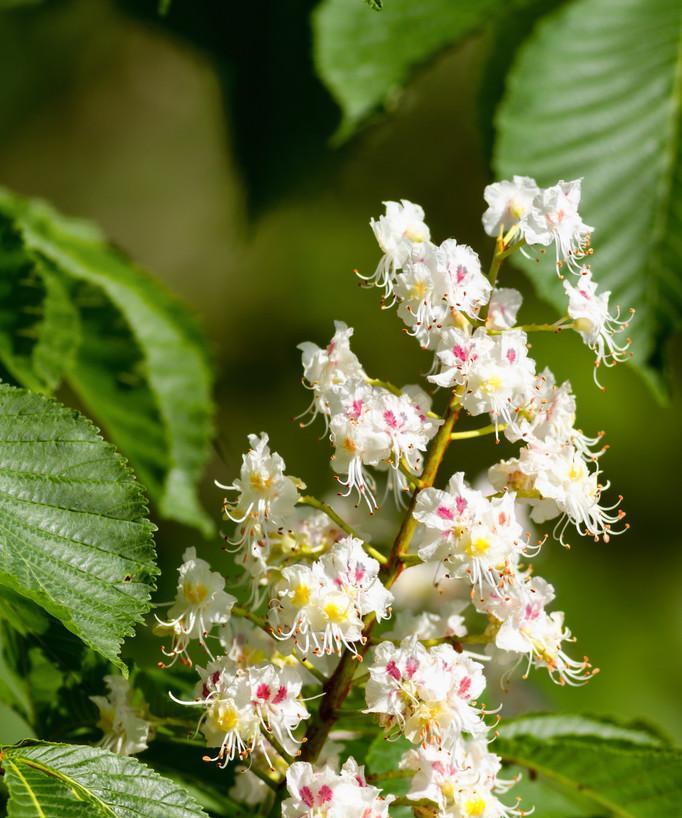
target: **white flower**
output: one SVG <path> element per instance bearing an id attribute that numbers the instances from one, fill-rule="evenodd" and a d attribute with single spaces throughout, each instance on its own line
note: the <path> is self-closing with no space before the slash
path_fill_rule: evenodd
<path id="1" fill-rule="evenodd" d="M 282 580 L 275 586 L 270 606 L 270 619 L 277 639 L 293 638 L 298 648 L 305 654 L 312 648 L 313 654 L 332 654 L 345 648 L 357 653 L 356 643 L 363 639 L 363 617 L 372 612 L 380 620 L 388 616 L 392 595 L 383 586 L 378 578 L 379 563 L 362 552 L 359 540 L 350 537 L 336 543 L 325 556 L 311 565 L 294 565 L 282 569 Z"/>
<path id="2" fill-rule="evenodd" d="M 496 288 L 492 293 L 488 307 L 486 322 L 486 328 L 496 330 L 506 330 L 511 329 L 515 325 L 518 312 L 524 299 L 518 290 L 511 288 Z"/>
<path id="3" fill-rule="evenodd" d="M 267 559 L 268 542 L 271 535 L 287 527 L 295 516 L 295 506 L 299 499 L 299 488 L 302 484 L 293 477 L 284 474 L 285 462 L 278 453 L 271 453 L 268 445 L 269 439 L 265 432 L 258 436 L 253 434 L 248 437 L 250 449 L 242 458 L 240 477 L 229 485 L 216 484 L 221 488 L 239 493 L 237 499 L 231 503 L 225 502 L 224 507 L 227 517 L 240 525 L 240 536 L 233 543 L 238 546 L 245 544 L 255 559 Z M 264 550 L 265 556 L 258 553 Z"/>
<path id="4" fill-rule="evenodd" d="M 374 274 L 366 279 L 371 283 L 384 289 L 386 298 L 392 294 L 396 272 L 401 269 L 410 256 L 414 246 L 429 241 L 430 231 L 424 220 L 424 211 L 420 206 L 403 199 L 399 202 L 385 201 L 385 213 L 378 220 L 370 219 L 370 226 L 384 255 L 382 257 Z"/>
<path id="5" fill-rule="evenodd" d="M 533 387 L 535 371 L 535 361 L 528 356 L 527 337 L 524 331 L 516 329 L 504 332 L 492 338 L 492 345 L 482 345 L 476 359 L 469 368 L 462 403 L 463 407 L 473 416 L 488 412 L 496 426 L 501 422 L 508 423 L 512 422 L 519 408 L 526 403 Z M 482 328 L 474 334 L 485 332 Z"/>
<path id="6" fill-rule="evenodd" d="M 300 742 L 294 735 L 294 731 L 309 714 L 300 697 L 303 681 L 297 669 L 290 667 L 278 668 L 270 663 L 241 669 L 227 657 L 221 657 L 198 671 L 202 680 L 198 683 L 195 702 L 179 702 L 188 705 L 197 705 L 205 709 L 200 721 L 200 728 L 209 747 L 218 748 L 218 753 L 211 759 L 223 767 L 237 755 L 243 758 L 257 750 L 264 754 L 271 766 L 270 754 L 272 750 L 266 738 L 271 734 L 289 754 L 296 754 Z"/>
<path id="7" fill-rule="evenodd" d="M 562 641 L 572 641 L 570 632 L 564 625 L 564 613 L 559 611 L 547 613 L 544 608 L 554 599 L 554 588 L 541 577 L 533 576 L 528 572 L 511 577 L 502 588 L 492 589 L 488 587 L 478 596 L 473 596 L 477 610 L 494 618 L 499 624 L 495 638 L 496 647 L 505 651 L 526 655 L 528 662 L 527 673 L 531 665 L 547 668 L 551 677 L 560 684 L 576 685 L 585 683 L 595 673 L 586 657 L 580 662 L 569 657 L 562 648 Z"/>
<path id="8" fill-rule="evenodd" d="M 483 194 L 488 207 L 482 218 L 484 228 L 486 233 L 494 238 L 498 237 L 500 232 L 507 233 L 511 228 L 516 227 L 520 237 L 524 237 L 526 221 L 533 205 L 535 199 L 539 192 L 539 187 L 533 178 L 520 176 L 514 176 L 512 181 L 505 180 L 487 186 Z"/>
<path id="9" fill-rule="evenodd" d="M 443 420 L 429 418 L 423 409 L 426 397 L 423 392 L 416 398 L 422 404 L 415 403 L 408 394 L 396 395 L 383 389 L 377 389 L 374 393 L 371 409 L 372 415 L 371 420 L 376 429 L 385 434 L 389 442 L 389 456 L 385 463 L 391 467 L 397 476 L 402 462 L 413 475 L 420 475 L 423 465 L 423 455 Z"/>
<path id="10" fill-rule="evenodd" d="M 451 387 L 466 384 L 469 374 L 481 358 L 485 359 L 490 354 L 495 342 L 481 327 L 471 335 L 465 329 L 449 328 L 441 333 L 436 350 L 436 356 L 440 364 L 441 370 L 438 374 L 428 376 L 428 380 L 442 387 Z"/>
<path id="11" fill-rule="evenodd" d="M 596 354 L 595 371 L 595 381 L 597 377 L 597 367 L 603 364 L 608 368 L 628 358 L 629 339 L 622 345 L 617 344 L 613 336 L 627 328 L 629 322 L 620 320 L 617 312 L 615 316 L 609 313 L 609 302 L 610 292 L 597 293 L 597 285 L 592 279 L 592 274 L 589 268 L 583 267 L 576 285 L 564 279 L 563 285 L 568 298 L 568 315 L 574 320 L 574 328 L 581 336 L 586 345 Z"/>
<path id="12" fill-rule="evenodd" d="M 517 520 L 514 492 L 507 492 L 501 497 L 487 499 L 479 492 L 468 488 L 464 482 L 464 475 L 460 472 L 452 476 L 446 491 L 430 488 L 422 490 L 417 498 L 414 517 L 420 524 L 417 532 L 418 554 L 424 561 L 441 560 L 457 578 L 468 577 L 472 583 L 480 585 L 484 581 L 494 586 L 498 583 L 500 576 L 514 567 L 521 555 L 528 556 L 534 552 L 523 538 L 523 529 Z"/>
<path id="13" fill-rule="evenodd" d="M 394 296 L 399 303 L 397 311 L 398 315 L 410 330 L 409 334 L 415 336 L 423 348 L 430 348 L 442 328 L 452 323 L 452 319 L 446 299 L 446 282 L 438 263 L 438 247 L 428 242 L 419 248 L 405 264 L 402 273 L 396 276 L 394 288 Z"/>
<path id="14" fill-rule="evenodd" d="M 399 646 L 386 642 L 380 643 L 375 650 L 368 681 L 365 689 L 367 712 L 379 714 L 384 728 L 397 728 L 412 742 L 451 746 L 464 731 L 473 735 L 482 735 L 487 729 L 474 703 L 485 687 L 485 681 L 480 664 L 464 654 L 458 654 L 451 645 L 443 644 L 427 649 L 420 643 L 415 635 L 402 641 Z"/>
<path id="15" fill-rule="evenodd" d="M 600 442 L 604 433 L 589 438 L 582 431 L 575 428 L 576 414 L 576 402 L 570 382 L 566 381 L 558 387 L 551 371 L 546 367 L 535 379 L 534 386 L 526 404 L 522 406 L 505 429 L 504 434 L 507 439 L 513 442 L 522 440 L 532 443 L 558 444 L 572 443 L 578 452 L 590 459 L 596 459 L 604 451 L 593 451 Z"/>
<path id="16" fill-rule="evenodd" d="M 228 663 L 223 669 L 212 664 L 207 667 L 208 674 L 204 680 L 203 685 L 205 711 L 200 722 L 200 727 L 209 748 L 217 748 L 219 752 L 209 760 L 217 762 L 222 769 L 237 755 L 242 758 L 246 757 L 258 746 L 262 744 L 261 723 L 257 709 L 253 705 L 253 690 L 247 671 L 237 670 L 233 673 Z"/>
<path id="17" fill-rule="evenodd" d="M 447 239 L 437 249 L 437 262 L 439 271 L 444 281 L 444 292 L 442 297 L 449 307 L 465 314 L 472 318 L 476 318 L 480 307 L 488 303 L 491 291 L 491 284 L 482 272 L 479 257 L 469 246 L 458 244 L 455 239 Z"/>
<path id="18" fill-rule="evenodd" d="M 172 658 L 172 665 L 179 656 L 186 664 L 192 664 L 186 649 L 194 638 L 206 649 L 205 638 L 214 626 L 223 625 L 229 621 L 232 608 L 237 601 L 235 597 L 224 591 L 225 579 L 219 572 L 214 572 L 206 561 L 197 557 L 195 548 L 187 548 L 183 555 L 183 564 L 178 568 L 179 578 L 175 600 L 168 613 L 168 619 L 164 620 L 157 616 L 156 633 L 169 634 L 174 638 L 171 650 L 162 649 L 165 655 Z"/>
<path id="19" fill-rule="evenodd" d="M 355 331 L 342 322 L 335 321 L 335 334 L 324 349 L 311 342 L 305 342 L 298 345 L 298 349 L 302 351 L 303 376 L 306 385 L 315 393 L 311 407 L 314 418 L 318 412 L 327 415 L 339 410 L 339 401 L 348 385 L 366 380 L 366 375 L 359 360 L 350 347 L 350 339 Z"/>
<path id="20" fill-rule="evenodd" d="M 359 387 L 344 400 L 342 411 L 332 417 L 330 422 L 331 440 L 336 449 L 331 463 L 335 472 L 346 477 L 338 481 L 346 489 L 344 497 L 356 490 L 372 512 L 377 506 L 374 477 L 365 470 L 367 466 L 384 469 L 389 468 L 395 495 L 408 485 L 400 472 L 401 464 L 417 476 L 422 470 L 422 455 L 443 421 L 429 418 L 420 404 L 416 403 L 406 394 L 396 395 L 383 388 L 375 388 L 364 385 Z M 424 404 L 426 400 L 422 391 L 417 400 Z"/>
<path id="21" fill-rule="evenodd" d="M 565 264 L 572 270 L 576 269 L 577 261 L 588 253 L 591 233 L 594 229 L 584 223 L 578 211 L 581 195 L 581 178 L 570 182 L 560 181 L 551 187 L 540 190 L 534 200 L 524 228 L 524 237 L 529 245 L 541 244 L 546 246 L 554 242 L 556 250 L 557 268 Z"/>
<path id="22" fill-rule="evenodd" d="M 146 750 L 151 736 L 151 723 L 143 717 L 146 707 L 142 700 L 138 706 L 133 704 L 129 682 L 120 675 L 106 675 L 104 680 L 109 690 L 108 696 L 91 696 L 90 700 L 98 707 L 99 719 L 97 725 L 104 733 L 100 743 L 104 748 L 121 755 L 133 755 Z"/>
<path id="23" fill-rule="evenodd" d="M 389 617 L 393 595 L 383 585 L 378 577 L 380 568 L 379 563 L 365 552 L 362 541 L 349 535 L 337 543 L 318 561 L 329 580 L 330 585 L 351 596 L 361 616 L 374 611 L 378 621 Z"/>
<path id="24" fill-rule="evenodd" d="M 273 734 L 283 748 L 292 755 L 297 752 L 299 743 L 293 733 L 301 722 L 309 717 L 309 713 L 300 698 L 303 680 L 297 668 L 292 667 L 278 668 L 271 664 L 250 668 L 249 677 L 253 693 L 254 706 L 257 710 L 262 723 L 266 731 Z"/>
<path id="25" fill-rule="evenodd" d="M 570 443 L 559 446 L 535 443 L 522 448 L 519 457 L 496 464 L 489 471 L 490 482 L 497 490 L 506 487 L 521 493 L 532 506 L 531 519 L 539 523 L 556 517 L 560 517 L 553 533 L 563 544 L 565 531 L 569 521 L 574 524 L 579 534 L 592 536 L 596 539 L 603 537 L 606 542 L 611 535 L 622 533 L 625 529 L 614 530 L 613 525 L 622 520 L 625 515 L 622 510 L 613 513 L 621 501 L 611 506 L 604 506 L 600 503 L 602 494 L 610 485 L 599 483 L 599 471 L 596 467 L 591 471 L 583 455 Z"/>
<path id="26" fill-rule="evenodd" d="M 346 490 L 343 496 L 349 496 L 354 490 L 366 502 L 371 512 L 378 507 L 374 494 L 375 488 L 375 479 L 364 468 L 369 465 L 376 466 L 390 457 L 390 440 L 385 431 L 376 427 L 372 406 L 373 390 L 369 387 L 361 386 L 344 401 L 343 410 L 330 419 L 330 437 L 335 450 L 332 460 L 332 467 L 337 474 L 345 475 L 345 479 L 338 478 L 340 483 Z"/>
<path id="27" fill-rule="evenodd" d="M 524 813 L 499 801 L 497 795 L 506 792 L 515 782 L 497 778 L 502 765 L 499 757 L 489 752 L 485 740 L 460 741 L 452 750 L 428 746 L 409 751 L 401 762 L 401 768 L 417 770 L 406 797 L 416 800 L 427 799 L 434 802 L 439 818 L 506 818 Z"/>
<path id="28" fill-rule="evenodd" d="M 381 790 L 366 783 L 364 769 L 351 756 L 344 764 L 338 774 L 327 766 L 316 769 L 308 762 L 295 762 L 289 768 L 286 775 L 287 787 L 290 797 L 282 803 L 282 818 L 388 818 L 389 814 L 388 809 L 395 796 L 391 795 L 382 796 Z"/>

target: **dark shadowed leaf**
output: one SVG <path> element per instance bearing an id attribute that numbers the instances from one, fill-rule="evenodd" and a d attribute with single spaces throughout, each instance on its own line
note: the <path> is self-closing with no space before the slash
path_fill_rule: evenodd
<path id="1" fill-rule="evenodd" d="M 56 277 L 55 287 L 66 282 L 82 320 L 82 339 L 74 365 L 70 368 L 69 379 L 91 413 L 100 421 L 113 441 L 123 450 L 150 491 L 163 516 L 200 528 L 208 536 L 214 527 L 199 503 L 196 487 L 208 456 L 212 430 L 211 369 L 202 335 L 189 314 L 155 281 L 109 244 L 94 226 L 65 218 L 44 203 L 22 199 L 5 191 L 0 193 L 0 212 L 13 221 L 14 229 L 20 233 L 25 252 L 42 260 Z M 46 352 L 40 358 L 43 368 L 48 368 Z M 52 312 L 63 315 L 63 308 L 52 307 Z"/>

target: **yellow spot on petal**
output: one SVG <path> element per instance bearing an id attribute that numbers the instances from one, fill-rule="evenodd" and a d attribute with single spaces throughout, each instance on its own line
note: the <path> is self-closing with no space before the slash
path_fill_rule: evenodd
<path id="1" fill-rule="evenodd" d="M 310 587 L 304 584 L 299 584 L 294 591 L 292 599 L 294 606 L 301 607 L 308 603 L 310 599 Z"/>
<path id="2" fill-rule="evenodd" d="M 499 391 L 502 386 L 502 380 L 498 375 L 493 375 L 488 378 L 482 382 L 481 387 L 481 391 L 485 394 L 489 395 Z"/>
<path id="3" fill-rule="evenodd" d="M 465 813 L 472 818 L 479 818 L 485 811 L 486 807 L 486 803 L 484 799 L 480 797 L 469 799 L 467 799 L 464 805 Z"/>
<path id="4" fill-rule="evenodd" d="M 208 588 L 202 583 L 185 582 L 182 589 L 183 595 L 188 602 L 194 605 L 198 605 L 205 601 L 208 595 Z"/>
<path id="5" fill-rule="evenodd" d="M 239 720 L 238 713 L 236 709 L 230 705 L 220 704 L 215 712 L 214 719 L 216 726 L 227 733 L 231 731 L 237 727 Z"/>
<path id="6" fill-rule="evenodd" d="M 348 604 L 342 606 L 335 602 L 331 601 L 325 604 L 324 609 L 324 613 L 326 617 L 330 622 L 338 624 L 346 621 L 348 617 Z"/>
<path id="7" fill-rule="evenodd" d="M 474 557 L 485 555 L 489 551 L 491 544 L 485 537 L 477 537 L 469 542 L 464 549 L 469 556 Z"/>

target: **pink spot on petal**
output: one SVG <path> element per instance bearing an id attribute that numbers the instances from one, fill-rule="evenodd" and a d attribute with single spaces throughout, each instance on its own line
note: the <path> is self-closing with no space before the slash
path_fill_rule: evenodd
<path id="1" fill-rule="evenodd" d="M 399 426 L 395 416 L 393 412 L 388 410 L 383 413 L 384 420 L 390 428 L 395 429 Z"/>
<path id="2" fill-rule="evenodd" d="M 278 689 L 273 699 L 272 704 L 278 704 L 285 700 L 287 696 L 287 689 L 285 685 L 281 685 Z"/>
<path id="3" fill-rule="evenodd" d="M 458 284 L 462 282 L 466 277 L 468 272 L 466 267 L 462 265 L 459 265 L 456 270 L 456 280 Z"/>
<path id="4" fill-rule="evenodd" d="M 266 683 L 262 683 L 257 686 L 256 692 L 256 698 L 263 700 L 267 700 L 270 698 L 271 692 L 270 688 Z"/>
<path id="5" fill-rule="evenodd" d="M 466 348 L 458 344 L 453 347 L 452 352 L 455 357 L 462 362 L 466 361 L 468 356 Z"/>
<path id="6" fill-rule="evenodd" d="M 305 786 L 300 789 L 300 795 L 301 799 L 307 806 L 312 808 L 314 805 L 314 798 L 313 794 L 311 790 L 308 786 Z"/>
<path id="7" fill-rule="evenodd" d="M 387 662 L 386 669 L 387 674 L 397 681 L 401 680 L 401 673 L 395 661 L 391 659 Z"/>
<path id="8" fill-rule="evenodd" d="M 469 691 L 471 687 L 472 681 L 470 677 L 464 677 L 460 682 L 458 689 L 458 695 L 464 698 L 468 698 Z"/>
<path id="9" fill-rule="evenodd" d="M 329 803 L 332 799 L 333 795 L 333 792 L 330 786 L 325 784 L 319 788 L 317 799 L 319 804 Z"/>
<path id="10" fill-rule="evenodd" d="M 514 349 L 510 349 L 508 350 L 507 351 L 506 356 L 510 364 L 512 364 L 516 361 L 517 355 L 516 351 Z"/>
<path id="11" fill-rule="evenodd" d="M 419 666 L 419 661 L 413 657 L 409 657 L 406 663 L 406 670 L 408 678 L 412 678 L 416 672 Z"/>
<path id="12" fill-rule="evenodd" d="M 454 516 L 451 510 L 445 506 L 439 506 L 437 509 L 437 514 L 441 519 L 452 520 Z"/>
<path id="13" fill-rule="evenodd" d="M 455 503 L 458 514 L 462 514 L 466 508 L 468 504 L 467 500 L 463 496 L 459 496 L 455 498 Z"/>

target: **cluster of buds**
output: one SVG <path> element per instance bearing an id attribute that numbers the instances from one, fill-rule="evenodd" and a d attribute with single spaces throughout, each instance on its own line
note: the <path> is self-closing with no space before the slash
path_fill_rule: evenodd
<path id="1" fill-rule="evenodd" d="M 624 325 L 608 311 L 609 293 L 599 293 L 586 264 L 591 230 L 579 216 L 580 182 L 561 182 L 545 190 L 524 176 L 487 187 L 484 229 L 497 240 L 490 272 L 485 276 L 476 252 L 451 238 L 435 246 L 421 208 L 407 201 L 386 203 L 386 214 L 370 222 L 383 254 L 375 273 L 363 280 L 384 290 L 383 306 L 395 306 L 407 329 L 434 358 L 425 386 L 432 392 L 448 390 L 443 414 L 433 412 L 432 395 L 416 384 L 400 388 L 369 376 L 351 348 L 353 330 L 339 321 L 328 345 L 301 344 L 304 385 L 312 392 L 308 424 L 321 416 L 331 447 L 331 466 L 343 496 L 354 495 L 359 503 L 350 515 L 305 491 L 304 482 L 288 474 L 282 456 L 270 450 L 267 434 L 251 435 L 238 479 L 226 486 L 225 515 L 236 527 L 227 540 L 248 586 L 243 607 L 225 588 L 225 579 L 189 548 L 179 569 L 178 593 L 165 619 L 158 617 L 157 630 L 172 637 L 165 656 L 191 666 L 193 651 L 207 654 L 192 698 L 177 701 L 200 710 L 198 728 L 212 752 L 204 757 L 221 765 L 242 761 L 231 796 L 246 805 L 292 818 L 387 818 L 391 804 L 419 806 L 438 818 L 504 818 L 529 814 L 503 797 L 514 782 L 501 777 L 502 761 L 488 746 L 498 718 L 481 702 L 486 687 L 485 664 L 502 658 L 508 679 L 519 664 L 525 679 L 532 668 L 545 670 L 558 684 L 582 685 L 596 673 L 586 658 L 572 659 L 564 646 L 573 641 L 561 611 L 548 611 L 555 589 L 527 563 L 546 547 L 530 525 L 555 520 L 551 534 L 565 545 L 569 530 L 604 541 L 625 529 L 620 502 L 607 506 L 601 476 L 602 435 L 589 436 L 576 426 L 576 401 L 569 382 L 558 383 L 549 369 L 539 371 L 529 351 L 529 332 L 574 329 L 607 367 L 624 357 L 626 348 L 613 338 Z M 516 325 L 523 298 L 518 291 L 496 286 L 501 264 L 513 252 L 528 254 L 553 244 L 568 300 L 566 316 L 551 324 Z M 409 780 L 405 795 L 385 794 L 352 755 L 341 762 L 344 741 L 355 737 L 360 716 L 390 739 L 400 738 L 412 745 L 390 776 Z M 446 477 L 438 472 L 449 444 L 484 435 L 519 446 L 516 454 L 491 466 L 484 481 L 472 485 L 461 471 Z M 439 601 L 438 610 L 411 611 L 393 585 L 410 586 L 423 571 L 429 572 L 431 594 L 445 579 L 459 589 L 458 601 Z M 408 509 L 391 545 L 367 537 L 362 528 L 389 496 Z M 363 699 L 347 724 L 342 706 L 354 688 L 364 688 Z M 486 426 L 454 432 L 463 414 L 488 417 Z M 466 649 L 468 644 L 483 645 L 479 654 Z"/>

